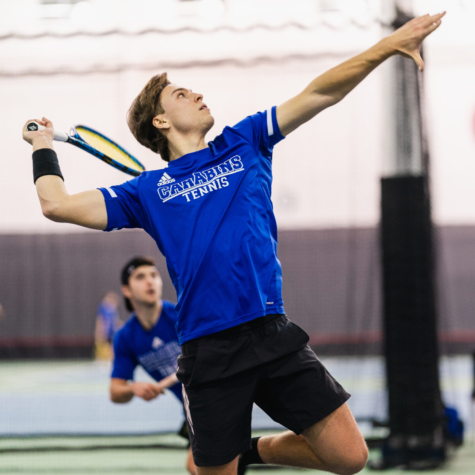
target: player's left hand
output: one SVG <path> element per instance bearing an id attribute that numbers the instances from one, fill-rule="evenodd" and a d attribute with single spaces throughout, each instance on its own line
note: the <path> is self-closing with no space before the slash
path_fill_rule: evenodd
<path id="1" fill-rule="evenodd" d="M 155 385 L 154 385 L 157 391 L 159 391 L 159 394 L 163 394 L 165 393 L 165 389 L 168 389 L 169 385 L 162 383 L 163 379 L 162 381 L 155 383 Z"/>
<path id="2" fill-rule="evenodd" d="M 146 401 L 150 401 L 155 398 L 161 394 L 163 394 L 163 390 L 155 383 L 138 382 L 134 382 L 131 386 L 132 386 L 132 391 L 134 395 L 143 399 Z"/>
<path id="3" fill-rule="evenodd" d="M 441 26 L 442 20 L 446 12 L 434 15 L 427 15 L 413 19 L 397 30 L 385 39 L 389 42 L 391 48 L 397 53 L 414 60 L 421 71 L 424 69 L 424 63 L 420 54 L 421 44 L 423 40 Z"/>

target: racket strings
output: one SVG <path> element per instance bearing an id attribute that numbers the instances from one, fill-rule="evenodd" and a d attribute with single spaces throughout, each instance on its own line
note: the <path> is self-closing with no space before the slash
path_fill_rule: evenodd
<path id="1" fill-rule="evenodd" d="M 123 150 L 115 144 L 104 137 L 92 131 L 77 125 L 76 130 L 77 134 L 87 143 L 105 155 L 122 164 L 130 168 L 139 172 L 143 171 L 143 167 L 138 164 Z"/>

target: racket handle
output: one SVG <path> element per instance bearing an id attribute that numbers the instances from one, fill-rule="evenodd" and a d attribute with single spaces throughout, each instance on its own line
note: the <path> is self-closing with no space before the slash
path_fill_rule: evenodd
<path id="1" fill-rule="evenodd" d="M 54 130 L 54 140 L 62 142 L 67 142 L 68 138 L 67 134 L 63 132 L 58 130 Z M 30 131 L 40 131 L 45 129 L 45 127 L 39 124 L 36 121 L 32 121 L 27 124 L 27 130 Z"/>

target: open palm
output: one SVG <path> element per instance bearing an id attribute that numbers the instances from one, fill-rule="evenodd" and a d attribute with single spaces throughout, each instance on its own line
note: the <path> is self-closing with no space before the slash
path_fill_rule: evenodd
<path id="1" fill-rule="evenodd" d="M 434 15 L 427 15 L 413 19 L 397 30 L 393 34 L 388 37 L 392 47 L 400 54 L 414 60 L 421 71 L 424 69 L 424 63 L 420 54 L 421 46 L 422 41 L 440 26 L 443 18 L 446 12 Z"/>

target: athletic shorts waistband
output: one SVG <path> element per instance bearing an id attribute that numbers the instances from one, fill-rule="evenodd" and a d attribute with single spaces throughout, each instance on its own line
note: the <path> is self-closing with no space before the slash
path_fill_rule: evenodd
<path id="1" fill-rule="evenodd" d="M 187 341 L 182 346 L 182 354 L 185 356 L 189 354 L 193 354 L 197 346 L 201 345 L 201 342 L 226 339 L 230 338 L 250 332 L 251 332 L 280 320 L 287 320 L 287 316 L 284 314 L 269 314 L 265 316 L 256 318 L 252 320 L 224 330 Z"/>

